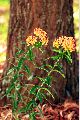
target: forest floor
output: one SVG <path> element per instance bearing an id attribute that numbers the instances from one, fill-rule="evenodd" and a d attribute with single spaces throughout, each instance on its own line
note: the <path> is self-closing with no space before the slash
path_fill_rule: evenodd
<path id="1" fill-rule="evenodd" d="M 41 108 L 43 116 L 36 116 L 36 120 L 79 120 L 79 107 L 77 103 L 71 101 L 67 101 L 65 102 L 63 103 L 65 104 L 59 104 L 57 105 L 53 104 L 53 106 L 51 106 L 47 104 L 41 105 L 43 106 L 39 105 L 40 109 Z M 9 105 L 5 107 L 0 107 L 0 120 L 17 120 L 13 118 L 12 111 L 10 105 Z M 23 115 L 18 115 L 20 119 L 21 120 L 32 120 L 30 119 L 29 119 L 29 115 L 27 114 Z M 36 107 L 35 111 L 38 112 L 37 108 Z"/>

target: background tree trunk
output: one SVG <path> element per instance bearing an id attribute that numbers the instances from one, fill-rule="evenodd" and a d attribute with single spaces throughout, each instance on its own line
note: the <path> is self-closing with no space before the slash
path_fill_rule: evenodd
<path id="1" fill-rule="evenodd" d="M 48 34 L 50 41 L 49 47 L 51 45 L 54 38 L 63 35 L 70 36 L 74 36 L 74 32 L 73 15 L 73 0 L 35 0 L 11 0 L 10 7 L 10 17 L 9 28 L 7 44 L 7 51 L 6 64 L 2 77 L 4 77 L 5 76 L 8 69 L 12 67 L 8 59 L 13 57 L 17 51 L 15 46 L 20 49 L 26 49 L 25 45 L 21 45 L 20 42 L 25 41 L 26 37 L 32 32 L 34 28 L 39 27 L 46 31 Z M 73 61 L 72 66 L 68 65 L 65 62 L 65 71 L 67 79 L 66 82 L 66 91 L 67 89 L 66 95 L 70 95 L 74 98 L 78 97 L 77 91 L 78 77 L 78 71 L 76 56 L 78 55 L 75 53 L 71 56 L 73 57 Z M 47 48 L 48 54 L 51 54 L 49 48 Z M 16 60 L 14 58 L 12 62 L 15 63 Z M 3 81 L 4 84 L 6 80 L 4 78 Z"/>

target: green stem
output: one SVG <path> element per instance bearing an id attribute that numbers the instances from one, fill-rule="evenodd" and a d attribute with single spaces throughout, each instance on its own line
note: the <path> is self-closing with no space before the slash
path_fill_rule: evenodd
<path id="1" fill-rule="evenodd" d="M 59 62 L 60 58 L 55 62 L 55 63 L 53 68 L 49 71 L 48 76 L 50 76 L 50 75 L 54 70 L 55 67 L 58 62 Z"/>
<path id="2" fill-rule="evenodd" d="M 37 93 L 40 92 L 41 89 L 39 88 L 37 92 Z M 44 84 L 43 82 L 41 85 L 41 88 Z M 35 99 L 36 102 L 37 98 L 37 96 Z"/>

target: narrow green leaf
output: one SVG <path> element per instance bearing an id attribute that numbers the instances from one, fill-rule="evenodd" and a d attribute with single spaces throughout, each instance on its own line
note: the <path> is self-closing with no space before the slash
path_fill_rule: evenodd
<path id="1" fill-rule="evenodd" d="M 57 53 L 61 53 L 63 52 L 59 49 L 52 49 L 52 51 Z"/>
<path id="2" fill-rule="evenodd" d="M 63 74 L 61 71 L 55 69 L 54 68 L 53 73 L 54 71 L 59 73 L 59 75 L 60 73 L 62 77 L 65 78 L 64 72 Z"/>
<path id="3" fill-rule="evenodd" d="M 18 106 L 18 100 L 17 102 L 16 97 L 13 101 L 13 108 L 16 110 Z"/>
<path id="4" fill-rule="evenodd" d="M 17 84 L 15 89 L 17 90 L 15 91 L 19 91 L 21 87 L 21 85 L 19 84 Z"/>
<path id="5" fill-rule="evenodd" d="M 48 64 L 45 65 L 52 69 L 54 67 Z"/>
<path id="6" fill-rule="evenodd" d="M 45 79 L 45 83 L 48 85 L 52 84 L 51 83 L 51 76 L 47 76 Z"/>
<path id="7" fill-rule="evenodd" d="M 21 57 L 18 63 L 17 70 L 19 71 L 21 68 L 25 59 L 24 57 Z"/>
<path id="8" fill-rule="evenodd" d="M 34 94 L 35 95 L 36 94 L 36 90 L 40 88 L 40 86 L 36 85 L 35 86 L 34 85 L 30 91 L 30 94 Z"/>
<path id="9" fill-rule="evenodd" d="M 19 50 L 16 54 L 16 56 L 21 54 L 25 51 L 22 50 Z"/>
<path id="10" fill-rule="evenodd" d="M 41 92 L 41 96 L 42 95 L 45 100 L 46 98 L 46 94 Z"/>
<path id="11" fill-rule="evenodd" d="M 26 111 L 32 110 L 33 108 L 37 106 L 37 104 L 33 98 L 27 105 L 26 107 Z"/>
<path id="12" fill-rule="evenodd" d="M 60 57 L 60 55 L 55 55 L 57 56 L 52 56 L 51 59 L 56 60 L 58 60 Z"/>
<path id="13" fill-rule="evenodd" d="M 50 72 L 48 70 L 42 67 L 38 67 L 38 69 L 45 70 L 43 71 Z"/>
<path id="14" fill-rule="evenodd" d="M 25 67 L 25 71 L 30 75 L 31 71 L 30 73 L 30 69 L 27 65 L 23 66 Z"/>
<path id="15" fill-rule="evenodd" d="M 10 71 L 7 72 L 7 76 L 8 75 L 14 71 L 15 70 L 17 70 L 17 67 L 14 67 L 8 70 Z"/>
<path id="16" fill-rule="evenodd" d="M 40 88 L 40 91 L 42 89 L 48 92 L 52 97 L 54 100 L 54 97 L 48 88 L 42 88 L 44 87 Z"/>
<path id="17" fill-rule="evenodd" d="M 43 94 L 42 96 L 41 92 L 37 92 L 36 98 L 37 97 L 39 100 L 41 104 L 43 100 Z"/>
<path id="18" fill-rule="evenodd" d="M 29 115 L 29 119 L 32 120 L 36 120 L 36 112 L 31 112 Z"/>
<path id="19" fill-rule="evenodd" d="M 13 82 L 15 82 L 19 76 L 18 76 L 17 72 L 16 74 L 14 74 L 13 78 Z"/>
<path id="20" fill-rule="evenodd" d="M 18 99 L 18 103 L 22 100 L 22 96 L 18 91 L 17 93 Z"/>
<path id="21" fill-rule="evenodd" d="M 45 82 L 45 79 L 37 76 L 35 77 L 38 78 L 41 82 Z"/>
<path id="22" fill-rule="evenodd" d="M 62 67 L 61 63 L 57 62 L 57 64 L 55 64 L 54 68 L 60 71 L 63 71 L 63 67 Z"/>
<path id="23" fill-rule="evenodd" d="M 34 55 L 31 47 L 30 46 L 27 53 L 27 57 L 28 56 L 30 61 L 33 61 L 34 57 Z"/>
<path id="24" fill-rule="evenodd" d="M 70 55 L 66 55 L 65 53 L 65 58 L 66 58 L 68 63 L 72 63 L 72 60 Z"/>
<path id="25" fill-rule="evenodd" d="M 22 107 L 22 108 L 17 111 L 20 113 L 26 113 L 26 107 Z"/>
<path id="26" fill-rule="evenodd" d="M 52 65 L 48 66 L 48 64 L 44 64 L 39 67 L 37 68 L 43 70 L 47 72 L 50 72 L 45 68 L 46 66 L 50 67 L 52 67 L 50 66 Z"/>
<path id="27" fill-rule="evenodd" d="M 15 84 L 13 83 L 7 88 L 6 93 L 6 95 L 10 93 L 12 90 L 13 89 L 15 88 Z"/>

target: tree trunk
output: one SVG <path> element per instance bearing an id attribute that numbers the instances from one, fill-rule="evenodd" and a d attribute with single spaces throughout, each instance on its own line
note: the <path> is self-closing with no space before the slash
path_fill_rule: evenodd
<path id="1" fill-rule="evenodd" d="M 74 32 L 73 17 L 73 0 L 36 0 L 11 0 L 10 7 L 10 18 L 8 35 L 7 46 L 7 50 L 6 65 L 2 76 L 3 78 L 6 74 L 8 69 L 12 67 L 8 59 L 13 57 L 17 51 L 15 46 L 20 49 L 26 49 L 25 45 L 21 45 L 20 42 L 25 41 L 26 37 L 32 32 L 33 32 L 33 29 L 39 27 L 46 31 L 48 34 L 50 40 L 50 44 L 48 45 L 51 45 L 54 38 L 63 35 L 70 36 L 74 36 Z M 77 91 L 76 87 L 78 82 L 78 75 L 76 70 L 78 69 L 77 66 L 77 62 L 76 58 L 77 54 L 75 53 L 72 55 L 73 59 L 72 68 L 69 64 L 68 66 L 65 62 L 65 71 L 67 78 L 66 86 L 67 94 L 67 95 L 71 95 L 73 98 L 78 96 L 78 95 L 76 96 Z M 48 54 L 50 54 L 50 52 L 49 48 L 47 48 Z M 15 65 L 16 60 L 14 59 L 12 61 Z M 5 81 L 5 79 L 2 80 Z M 5 83 L 4 81 L 3 83 Z"/>

